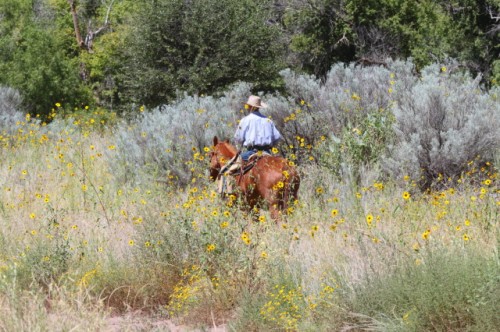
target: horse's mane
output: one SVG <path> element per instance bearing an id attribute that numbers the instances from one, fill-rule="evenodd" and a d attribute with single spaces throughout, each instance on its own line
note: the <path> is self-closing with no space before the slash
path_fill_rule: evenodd
<path id="1" fill-rule="evenodd" d="M 219 142 L 219 152 L 223 155 L 227 157 L 232 157 L 237 154 L 237 149 L 227 141 L 222 141 L 224 142 Z"/>

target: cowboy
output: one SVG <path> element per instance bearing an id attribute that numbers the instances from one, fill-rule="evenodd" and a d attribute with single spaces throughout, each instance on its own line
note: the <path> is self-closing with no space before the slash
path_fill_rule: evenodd
<path id="1" fill-rule="evenodd" d="M 272 120 L 260 113 L 260 109 L 269 107 L 266 103 L 262 102 L 260 97 L 251 95 L 245 105 L 245 107 L 251 112 L 240 121 L 234 136 L 235 141 L 239 144 L 243 144 L 245 150 L 241 154 L 242 159 L 247 162 L 250 156 L 260 151 L 269 154 L 271 149 L 282 137 Z"/>

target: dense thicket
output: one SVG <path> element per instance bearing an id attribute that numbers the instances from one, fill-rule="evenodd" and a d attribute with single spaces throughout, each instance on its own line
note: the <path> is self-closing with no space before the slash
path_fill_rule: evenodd
<path id="1" fill-rule="evenodd" d="M 500 77 L 499 45 L 500 21 L 500 6 L 497 0 L 381 1 L 339 0 L 193 0 L 150 0 L 139 3 L 131 0 L 5 0 L 0 3 L 0 84 L 20 90 L 27 112 L 48 115 L 56 101 L 72 107 L 92 103 L 111 110 L 130 110 L 141 104 L 153 106 L 173 99 L 178 91 L 215 94 L 238 80 L 254 83 L 254 89 L 274 90 L 283 86 L 278 72 L 286 67 L 322 78 L 336 62 L 357 62 L 363 64 L 385 64 L 388 58 L 412 58 L 418 70 L 429 64 L 451 58 L 475 74 L 481 73 L 486 85 L 497 85 Z"/>

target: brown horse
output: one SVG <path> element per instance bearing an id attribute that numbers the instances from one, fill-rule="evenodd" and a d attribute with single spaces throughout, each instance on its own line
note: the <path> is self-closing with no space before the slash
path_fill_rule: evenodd
<path id="1" fill-rule="evenodd" d="M 290 165 L 288 161 L 282 157 L 265 155 L 257 159 L 257 160 L 252 168 L 243 174 L 236 175 L 236 181 L 238 188 L 237 193 L 245 204 L 250 208 L 258 207 L 267 205 L 274 220 L 280 220 L 282 214 L 288 207 L 288 203 L 292 200 L 296 200 L 300 182 L 300 177 L 295 167 Z M 215 180 L 221 176 L 221 170 L 237 153 L 237 149 L 227 141 L 219 141 L 217 137 L 214 137 L 210 161 L 210 174 L 212 179 Z"/>

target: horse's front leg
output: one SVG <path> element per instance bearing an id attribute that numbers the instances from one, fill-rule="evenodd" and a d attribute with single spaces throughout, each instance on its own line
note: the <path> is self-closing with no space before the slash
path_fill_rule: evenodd
<path id="1" fill-rule="evenodd" d="M 270 204 L 269 210 L 270 212 L 271 218 L 276 222 L 281 222 L 282 220 L 282 212 L 277 202 L 273 204 Z"/>

